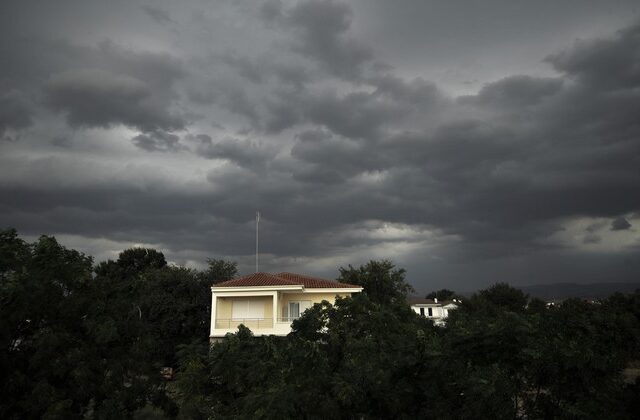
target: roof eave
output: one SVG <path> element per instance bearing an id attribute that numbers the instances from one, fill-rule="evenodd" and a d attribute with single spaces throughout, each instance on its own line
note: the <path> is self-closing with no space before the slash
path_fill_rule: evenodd
<path id="1" fill-rule="evenodd" d="M 304 293 L 358 293 L 363 291 L 363 288 L 359 287 L 355 288 L 306 288 L 301 285 L 279 285 L 275 286 L 230 286 L 232 287 L 225 286 L 221 287 L 211 286 L 211 292 L 231 292 L 254 291 L 266 291 L 270 290 L 287 291 L 301 291 Z"/>
<path id="2" fill-rule="evenodd" d="M 268 290 L 295 290 L 299 291 L 304 289 L 302 285 L 272 285 L 268 286 L 224 286 L 220 287 L 212 286 L 211 288 L 212 292 L 219 292 L 224 291 L 229 292 L 240 291 L 244 291 L 261 290 L 259 291 Z"/>
<path id="3" fill-rule="evenodd" d="M 332 292 L 339 293 L 339 292 L 346 293 L 358 293 L 363 291 L 363 288 L 349 288 L 339 287 L 337 288 L 306 288 L 304 289 L 304 293 L 334 293 Z"/>

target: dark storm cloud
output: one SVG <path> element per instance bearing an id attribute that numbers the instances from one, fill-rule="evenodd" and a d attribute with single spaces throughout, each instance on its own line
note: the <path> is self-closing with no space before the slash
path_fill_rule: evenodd
<path id="1" fill-rule="evenodd" d="M 77 127 L 109 127 L 115 124 L 123 124 L 145 130 L 182 128 L 185 124 L 180 118 L 169 113 L 164 104 L 156 102 L 151 88 L 144 82 L 131 76 L 111 73 L 97 69 L 85 69 L 81 70 L 72 70 L 54 75 L 46 86 L 47 103 L 55 110 L 65 113 L 69 125 Z"/>
<path id="2" fill-rule="evenodd" d="M 328 132 L 319 130 L 303 132 L 297 135 L 298 140 L 294 145 L 291 151 L 293 157 L 308 164 L 308 165 L 297 167 L 292 174 L 296 179 L 313 184 L 322 183 L 334 184 L 343 182 L 351 176 L 360 171 L 360 167 L 354 167 L 352 163 L 362 151 L 362 146 L 357 142 L 342 138 L 337 138 Z"/>
<path id="3" fill-rule="evenodd" d="M 301 98 L 299 94 L 291 94 L 287 92 L 282 92 L 275 97 L 268 100 L 267 105 L 267 115 L 265 118 L 264 128 L 267 133 L 279 133 L 300 123 L 304 117 L 304 111 L 302 108 Z"/>
<path id="4" fill-rule="evenodd" d="M 594 233 L 606 226 L 606 222 L 605 222 L 599 221 L 601 222 L 598 222 L 591 224 L 585 228 L 585 231 L 589 233 Z"/>
<path id="5" fill-rule="evenodd" d="M 156 88 L 164 95 L 170 96 L 175 94 L 171 89 L 174 82 L 186 74 L 181 61 L 169 54 L 148 51 L 143 48 L 139 49 L 127 48 L 113 41 L 105 40 L 89 45 L 58 38 L 50 39 L 24 35 L 15 37 L 14 42 L 0 45 L 0 50 L 8 63 L 0 68 L 0 82 L 20 87 L 24 90 L 28 88 L 38 88 L 47 81 L 50 75 L 70 70 L 99 69 L 110 73 L 127 75 L 139 79 Z"/>
<path id="6" fill-rule="evenodd" d="M 295 176 L 306 182 L 342 184 L 351 176 L 368 171 L 415 167 L 412 171 L 391 171 L 385 180 L 387 197 L 402 203 L 396 215 L 386 214 L 387 220 L 412 221 L 410 207 L 422 209 L 420 221 L 434 224 L 450 232 L 480 243 L 500 241 L 529 248 L 561 227 L 561 219 L 569 217 L 611 217 L 632 211 L 640 206 L 640 145 L 634 109 L 640 109 L 640 97 L 635 90 L 609 94 L 610 85 L 579 77 L 582 71 L 575 70 L 564 78 L 536 78 L 528 76 L 512 76 L 487 85 L 475 96 L 461 98 L 462 109 L 458 118 L 433 130 L 406 132 L 389 138 L 379 129 L 386 125 L 396 126 L 412 108 L 428 115 L 430 106 L 442 106 L 429 84 L 425 84 L 426 95 L 419 95 L 420 88 L 406 88 L 404 83 L 379 83 L 377 93 L 353 93 L 340 97 L 328 95 L 312 98 L 307 118 L 345 137 L 337 140 L 328 135 L 302 133 L 292 150 L 292 156 L 314 166 L 300 167 Z M 603 55 L 602 44 L 620 52 L 620 44 L 635 51 L 640 47 L 637 38 L 633 48 L 628 44 L 633 30 L 625 30 L 611 41 L 590 43 Z M 629 67 L 625 69 L 611 68 L 613 74 L 625 74 L 631 82 L 639 68 L 630 60 L 615 60 L 609 63 Z M 569 57 L 579 53 L 590 57 L 582 44 L 562 53 Z M 380 94 L 383 89 L 393 94 L 393 106 Z M 364 145 L 358 139 L 367 139 Z"/>
<path id="7" fill-rule="evenodd" d="M 286 84 L 290 84 L 299 89 L 302 88 L 303 85 L 311 80 L 311 76 L 305 67 L 298 65 L 279 64 L 275 66 L 274 71 L 275 74 L 282 83 Z"/>
<path id="8" fill-rule="evenodd" d="M 15 117 L 21 116 L 22 125 L 26 120 L 25 97 L 33 98 L 38 105 L 45 105 L 65 115 L 69 124 L 75 127 L 107 127 L 122 124 L 143 130 L 183 128 L 185 124 L 185 118 L 172 110 L 177 98 L 173 85 L 185 75 L 181 62 L 169 54 L 127 49 L 111 41 L 103 41 L 89 46 L 55 38 L 50 40 L 32 35 L 17 36 L 11 43 L 3 43 L 0 47 L 0 52 L 8 64 L 0 67 L 0 86 L 8 86 L 7 92 L 12 96 L 13 108 L 5 104 L 2 108 L 4 113 L 11 111 Z M 20 92 L 20 100 L 16 103 L 16 92 Z"/>
<path id="9" fill-rule="evenodd" d="M 640 83 L 640 72 L 638 68 L 640 64 L 640 57 L 637 52 L 640 34 L 640 22 L 632 26 L 619 31 L 614 38 L 583 41 L 577 41 L 573 47 L 558 53 L 550 55 L 547 59 L 555 68 L 579 80 L 581 83 L 605 90 L 611 90 L 632 87 L 637 87 Z"/>
<path id="10" fill-rule="evenodd" d="M 262 19 L 267 22 L 272 22 L 278 20 L 282 18 L 283 9 L 283 5 L 281 0 L 265 0 L 261 5 L 259 14 Z"/>
<path id="11" fill-rule="evenodd" d="M 230 84 L 223 81 L 217 81 L 215 80 L 204 83 L 200 82 L 188 90 L 187 94 L 190 100 L 199 105 L 211 105 L 215 104 L 223 108 L 236 115 L 243 117 L 249 122 L 251 126 L 257 129 L 261 128 L 261 118 L 258 105 L 252 99 L 247 92 L 246 88 L 240 84 Z"/>
<path id="12" fill-rule="evenodd" d="M 128 49 L 109 41 L 104 41 L 88 52 L 84 58 L 87 62 L 94 60 L 98 63 L 99 67 L 130 75 L 144 81 L 160 91 L 161 95 L 172 96 L 176 95 L 171 89 L 174 82 L 185 75 L 183 64 L 179 59 L 167 53 L 163 53 L 140 50 Z"/>
<path id="13" fill-rule="evenodd" d="M 161 24 L 165 24 L 176 23 L 171 17 L 168 12 L 160 8 L 148 5 L 144 5 L 142 8 L 144 12 L 157 22 Z"/>
<path id="14" fill-rule="evenodd" d="M 259 83 L 263 82 L 264 70 L 261 66 L 261 63 L 250 60 L 246 57 L 240 56 L 231 52 L 227 52 L 219 57 L 221 61 L 237 70 L 238 74 L 254 83 Z"/>
<path id="15" fill-rule="evenodd" d="M 0 143 L 0 221 L 31 235 L 46 233 L 76 235 L 86 239 L 155 244 L 169 251 L 169 257 L 231 255 L 242 259 L 253 251 L 253 211 L 262 210 L 264 217 L 261 245 L 276 270 L 289 263 L 299 270 L 334 275 L 336 266 L 381 257 L 399 258 L 414 270 L 411 279 L 419 284 L 433 277 L 471 286 L 472 281 L 495 281 L 497 272 L 514 281 L 532 281 L 536 266 L 545 266 L 544 280 L 580 272 L 585 280 L 598 281 L 604 270 L 570 271 L 569 263 L 606 266 L 623 258 L 640 242 L 631 226 L 640 206 L 640 105 L 639 24 L 605 38 L 578 42 L 548 56 L 546 73 L 510 74 L 510 67 L 501 68 L 480 36 L 456 48 L 475 31 L 457 20 L 457 30 L 425 13 L 392 12 L 388 17 L 371 15 L 379 8 L 394 8 L 382 2 L 311 1 L 215 2 L 204 5 L 135 3 L 110 6 L 80 3 L 62 24 L 52 18 L 0 49 L 9 64 L 0 67 L 0 131 L 21 133 L 20 141 Z M 457 97 L 433 79 L 430 63 L 442 58 L 444 44 L 449 54 L 471 54 L 477 47 L 478 91 Z M 406 3 L 412 11 L 460 8 L 435 2 Z M 513 22 L 514 32 L 488 32 L 492 50 L 503 51 L 499 40 L 520 30 Z M 422 26 L 425 20 L 461 38 L 433 40 L 439 32 Z M 619 272 L 619 279 L 633 277 L 639 266 L 630 265 Z M 396 45 L 395 54 L 379 53 L 388 43 Z M 466 71 L 463 59 L 452 67 Z M 490 20 L 491 11 L 476 10 Z M 410 37 L 414 44 L 395 42 Z"/>
<path id="16" fill-rule="evenodd" d="M 69 137 L 65 136 L 56 136 L 51 139 L 51 144 L 52 144 L 57 147 L 66 148 L 72 147 L 71 146 L 71 141 Z"/>
<path id="17" fill-rule="evenodd" d="M 211 137 L 205 134 L 194 135 L 188 138 L 197 144 L 195 151 L 198 155 L 208 159 L 226 159 L 231 161 L 242 167 L 251 168 L 263 167 L 273 158 L 274 152 L 254 141 L 229 138 L 225 138 L 221 140 L 214 142 Z"/>
<path id="18" fill-rule="evenodd" d="M 396 123 L 412 117 L 429 118 L 428 113 L 439 112 L 435 108 L 442 98 L 436 88 L 429 84 L 417 81 L 404 85 L 388 83 L 388 79 L 382 79 L 382 83 L 373 91 L 359 91 L 343 94 L 334 89 L 314 89 L 302 88 L 294 90 L 280 89 L 260 101 L 254 101 L 242 86 L 222 84 L 211 86 L 207 94 L 200 90 L 193 92 L 192 100 L 203 103 L 217 103 L 235 114 L 245 117 L 254 129 L 268 133 L 277 133 L 303 123 L 310 123 L 325 127 L 335 133 L 348 138 L 378 138 L 389 124 Z M 415 88 L 414 94 L 408 95 L 406 89 Z"/>
<path id="19" fill-rule="evenodd" d="M 555 78 L 536 78 L 529 76 L 512 76 L 492 83 L 485 85 L 476 96 L 466 97 L 459 98 L 462 103 L 471 102 L 481 106 L 487 106 L 511 109 L 515 109 L 521 111 L 523 107 L 536 105 L 546 98 L 561 91 L 563 79 Z"/>
<path id="20" fill-rule="evenodd" d="M 292 175 L 302 182 L 325 184 L 338 184 L 367 171 L 375 171 L 388 165 L 386 159 L 387 158 L 371 150 L 373 143 L 359 138 L 348 138 L 333 134 L 326 130 L 308 130 L 297 134 L 295 142 L 291 150 L 291 155 L 304 164 L 295 168 Z"/>
<path id="21" fill-rule="evenodd" d="M 611 222 L 611 230 L 614 231 L 625 230 L 630 229 L 632 225 L 623 217 L 618 217 Z"/>
<path id="22" fill-rule="evenodd" d="M 404 103 L 407 107 L 406 112 L 410 112 L 410 106 L 419 107 L 420 112 L 426 112 L 431 111 L 434 106 L 442 103 L 444 99 L 442 94 L 435 84 L 424 80 L 420 78 L 405 82 L 403 79 L 388 73 L 383 75 L 370 78 L 368 82 L 376 88 L 376 93 L 385 97 L 390 98 L 399 103 Z"/>
<path id="23" fill-rule="evenodd" d="M 75 67 L 52 75 L 44 87 L 47 104 L 55 110 L 64 113 L 70 125 L 78 127 L 107 127 L 118 124 L 123 124 L 143 130 L 163 129 L 168 130 L 184 128 L 185 119 L 171 110 L 175 95 L 171 85 L 184 74 L 180 63 L 172 57 L 164 54 L 130 51 L 108 42 L 103 42 L 96 48 L 77 48 L 73 50 L 75 60 L 71 62 Z"/>
<path id="24" fill-rule="evenodd" d="M 582 243 L 587 244 L 596 244 L 602 242 L 602 238 L 600 236 L 592 234 L 588 234 L 590 235 L 585 235 L 584 240 L 583 238 Z"/>
<path id="25" fill-rule="evenodd" d="M 65 234 L 75 234 L 90 237 L 108 237 L 113 240 L 131 241 L 132 232 L 139 242 L 159 243 L 171 250 L 215 248 L 217 253 L 242 253 L 244 224 L 224 217 L 208 218 L 209 209 L 216 207 L 214 199 L 205 195 L 195 195 L 177 190 L 158 191 L 154 188 L 136 188 L 115 185 L 105 188 L 58 188 L 47 191 L 29 190 L 12 190 L 0 189 L 2 196 L 11 197 L 0 206 L 1 219 L 12 226 L 23 226 L 22 233 L 36 235 L 46 232 L 59 232 L 60 226 L 65 226 Z M 224 244 L 216 244 L 218 237 L 229 235 Z M 247 236 L 252 232 L 248 229 Z"/>
<path id="26" fill-rule="evenodd" d="M 267 126 L 269 132 L 278 132 L 304 122 L 308 122 L 325 127 L 334 133 L 349 138 L 360 138 L 373 140 L 380 137 L 390 125 L 416 118 L 423 121 L 432 118 L 440 112 L 439 107 L 447 106 L 447 101 L 434 85 L 418 79 L 407 83 L 393 76 L 388 75 L 371 79 L 370 85 L 374 90 L 363 90 L 342 94 L 334 89 L 315 90 L 301 89 L 295 91 L 283 90 L 277 92 L 275 98 L 269 101 Z"/>
<path id="27" fill-rule="evenodd" d="M 144 150 L 152 152 L 174 152 L 186 149 L 179 141 L 180 140 L 178 136 L 161 130 L 156 130 L 137 135 L 131 139 L 133 144 Z"/>
<path id="28" fill-rule="evenodd" d="M 363 70 L 363 65 L 374 57 L 371 48 L 355 39 L 348 34 L 352 19 L 353 13 L 348 4 L 336 1 L 314 0 L 297 2 L 291 9 L 283 11 L 280 3 L 271 2 L 265 3 L 262 9 L 262 15 L 268 21 L 277 21 L 282 25 L 291 27 L 295 31 L 297 39 L 294 43 L 293 50 L 315 60 L 328 71 L 337 76 L 348 79 L 359 79 Z"/>
<path id="29" fill-rule="evenodd" d="M 393 104 L 379 99 L 373 94 L 362 92 L 350 93 L 344 96 L 339 96 L 332 92 L 326 92 L 309 99 L 308 105 L 308 118 L 315 123 L 325 126 L 335 133 L 350 138 L 374 138 L 378 136 L 381 126 L 386 122 L 402 117 L 401 110 Z"/>
<path id="30" fill-rule="evenodd" d="M 16 90 L 12 90 L 7 92 L 0 94 L 0 140 L 9 139 L 12 139 L 8 136 L 5 137 L 5 132 L 10 129 L 13 130 L 20 130 L 29 127 L 32 123 L 32 108 L 22 93 Z"/>

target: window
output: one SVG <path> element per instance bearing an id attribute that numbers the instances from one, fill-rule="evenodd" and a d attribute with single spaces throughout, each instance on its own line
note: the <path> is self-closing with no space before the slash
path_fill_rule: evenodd
<path id="1" fill-rule="evenodd" d="M 421 307 L 420 310 L 420 314 L 421 316 L 425 316 L 425 312 L 424 307 Z"/>
<path id="2" fill-rule="evenodd" d="M 245 300 L 234 300 L 232 304 L 232 320 L 253 319 L 264 319 L 265 305 L 263 300 L 258 300 L 254 299 L 252 300 L 249 299 Z"/>
<path id="3" fill-rule="evenodd" d="M 283 318 L 287 318 L 291 320 L 299 318 L 305 310 L 311 307 L 311 301 L 290 301 L 283 309 Z"/>
<path id="4" fill-rule="evenodd" d="M 428 309 L 428 316 L 431 317 L 433 316 L 433 311 L 431 307 L 429 308 Z"/>
<path id="5" fill-rule="evenodd" d="M 300 302 L 289 302 L 289 316 L 292 318 L 298 318 L 300 315 Z"/>

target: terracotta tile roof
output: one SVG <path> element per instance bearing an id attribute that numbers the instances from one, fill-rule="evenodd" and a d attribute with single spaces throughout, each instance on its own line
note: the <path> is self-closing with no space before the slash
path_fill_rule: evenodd
<path id="1" fill-rule="evenodd" d="M 219 283 L 212 286 L 217 287 L 250 287 L 300 285 L 306 288 L 355 288 L 359 286 L 299 274 L 283 272 L 274 275 L 268 273 L 260 272 Z"/>
<path id="2" fill-rule="evenodd" d="M 233 279 L 212 285 L 215 287 L 239 287 L 262 286 L 299 285 L 296 283 L 268 273 L 259 272 L 253 274 Z"/>
<path id="3" fill-rule="evenodd" d="M 329 280 L 319 278 L 306 275 L 297 274 L 296 273 L 282 272 L 275 275 L 281 278 L 295 282 L 297 284 L 302 284 L 306 288 L 358 288 L 362 286 L 360 286 Z"/>

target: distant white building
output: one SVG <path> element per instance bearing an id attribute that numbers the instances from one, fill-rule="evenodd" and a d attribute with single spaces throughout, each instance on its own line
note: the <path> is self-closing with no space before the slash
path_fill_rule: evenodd
<path id="1" fill-rule="evenodd" d="M 443 325 L 445 320 L 448 316 L 450 311 L 456 309 L 460 301 L 456 299 L 444 301 L 438 301 L 438 299 L 414 298 L 408 298 L 407 301 L 413 311 L 420 315 L 432 320 L 433 320 L 436 325 Z"/>

